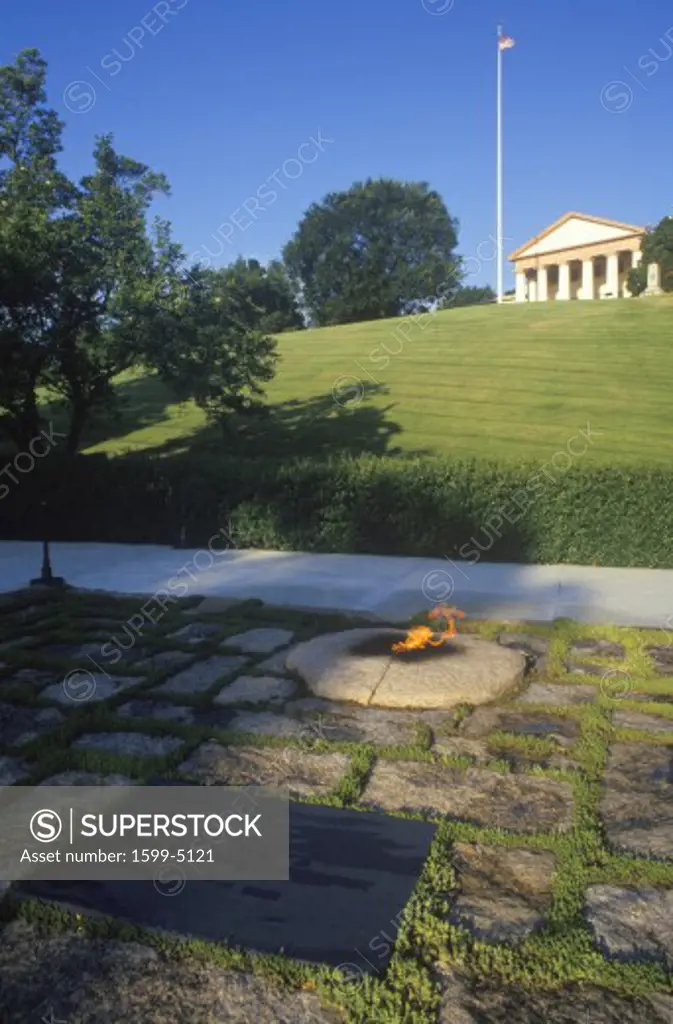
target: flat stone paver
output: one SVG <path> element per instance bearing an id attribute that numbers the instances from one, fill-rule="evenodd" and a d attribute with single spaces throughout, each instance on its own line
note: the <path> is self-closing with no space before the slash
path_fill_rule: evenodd
<path id="1" fill-rule="evenodd" d="M 304 698 L 285 705 L 285 713 L 299 718 L 304 724 L 307 731 L 317 739 L 342 742 L 365 743 L 388 746 L 417 744 L 419 735 L 419 726 L 426 725 L 433 729 L 451 725 L 454 717 L 451 712 L 399 711 L 337 703 L 317 698 Z"/>
<path id="2" fill-rule="evenodd" d="M 673 645 L 657 645 L 646 648 L 647 652 L 653 660 L 653 664 L 654 670 L 657 674 L 665 676 L 673 675 Z"/>
<path id="3" fill-rule="evenodd" d="M 113 733 L 102 733 L 86 734 L 73 741 L 72 749 L 87 749 L 106 752 L 123 756 L 148 757 L 160 757 L 168 755 L 184 745 L 184 741 L 176 737 L 164 736 L 150 736 L 139 733 L 132 733 L 117 732 Z"/>
<path id="4" fill-rule="evenodd" d="M 623 645 L 619 643 L 603 639 L 591 638 L 587 638 L 575 641 L 569 648 L 569 654 L 570 658 L 596 657 L 618 659 L 623 659 L 625 655 L 625 650 Z"/>
<path id="5" fill-rule="evenodd" d="M 288 787 L 291 797 L 304 797 L 328 793 L 336 787 L 348 767 L 350 758 L 342 753 L 316 754 L 292 748 L 274 748 L 228 747 L 209 741 L 198 748 L 189 759 L 181 764 L 178 770 L 182 776 L 202 784 L 239 786 L 254 785 Z"/>
<path id="6" fill-rule="evenodd" d="M 588 888 L 585 897 L 584 913 L 594 932 L 598 944 L 608 955 L 623 959 L 637 960 L 648 959 L 660 960 L 670 970 L 673 966 L 673 890 L 649 888 L 624 888 L 607 885 L 595 885 Z"/>
<path id="7" fill-rule="evenodd" d="M 286 666 L 301 676 L 315 695 L 333 700 L 343 700 L 379 707 L 408 707 L 448 709 L 463 703 L 478 704 L 494 700 L 520 684 L 526 664 L 523 654 L 494 643 L 464 635 L 451 645 L 398 655 L 391 652 L 391 644 L 405 637 L 406 632 L 387 629 L 355 629 L 324 635 L 298 645 L 287 653 Z"/>
<path id="8" fill-rule="evenodd" d="M 282 675 L 286 673 L 286 661 L 287 651 L 282 650 L 276 652 L 262 662 L 254 665 L 254 669 L 261 672 Z"/>
<path id="9" fill-rule="evenodd" d="M 181 643 L 190 644 L 200 644 L 212 641 L 223 632 L 223 628 L 220 624 L 210 623 L 190 622 L 177 630 L 167 635 L 167 638 Z"/>
<path id="10" fill-rule="evenodd" d="M 443 757 L 456 757 L 472 759 L 478 765 L 483 765 L 494 761 L 497 755 L 492 752 L 484 741 L 470 738 L 454 733 L 436 733 L 431 748 L 432 752 Z"/>
<path id="11" fill-rule="evenodd" d="M 496 641 L 501 645 L 519 651 L 525 655 L 529 668 L 534 669 L 538 676 L 546 671 L 548 664 L 548 656 L 549 638 L 531 633 L 517 632 L 519 633 L 500 633 Z"/>
<path id="12" fill-rule="evenodd" d="M 505 775 L 475 767 L 462 771 L 456 768 L 406 761 L 377 761 L 360 802 L 365 806 L 379 807 L 385 810 L 425 810 L 486 826 L 499 827 L 522 833 L 552 830 L 565 831 L 570 827 L 572 814 L 572 791 L 567 784 L 548 779 L 523 775 Z"/>
<path id="13" fill-rule="evenodd" d="M 157 693 L 195 694 L 207 691 L 220 680 L 243 668 L 248 662 L 247 658 L 240 656 L 232 656 L 217 655 L 195 663 L 172 676 L 152 692 Z"/>
<path id="14" fill-rule="evenodd" d="M 226 638 L 221 645 L 238 649 L 246 653 L 269 654 L 281 647 L 287 646 L 292 640 L 295 632 L 286 629 L 270 628 L 258 628 Z"/>
<path id="15" fill-rule="evenodd" d="M 673 718 L 667 718 L 658 716 L 653 714 L 644 714 L 632 711 L 617 711 L 613 716 L 613 724 L 617 727 L 650 732 L 662 735 L 673 734 Z"/>
<path id="16" fill-rule="evenodd" d="M 568 757 L 561 747 L 557 753 L 540 753 L 534 750 L 500 747 L 496 743 L 490 746 L 486 740 L 469 738 L 460 734 L 437 734 L 431 747 L 432 753 L 447 758 L 468 758 L 477 766 L 486 766 L 496 761 L 500 762 L 505 761 L 510 766 L 510 770 L 517 772 L 527 772 L 533 764 L 546 768 L 567 770 L 577 767 L 577 762 Z"/>
<path id="17" fill-rule="evenodd" d="M 213 703 L 220 706 L 226 706 L 238 703 L 277 703 L 287 700 L 296 692 L 297 684 L 292 680 L 271 676 L 241 676 L 223 688 L 213 699 Z"/>
<path id="18" fill-rule="evenodd" d="M 520 712 L 506 708 L 492 707 L 483 707 L 472 712 L 461 724 L 459 732 L 468 738 L 481 738 L 497 731 L 502 731 L 528 737 L 544 739 L 555 742 L 561 747 L 570 747 L 579 736 L 580 728 L 579 723 L 573 719 L 556 717 L 542 712 Z"/>
<path id="19" fill-rule="evenodd" d="M 0 755 L 0 786 L 10 786 L 30 775 L 27 763 L 18 759 L 6 756 Z"/>
<path id="20" fill-rule="evenodd" d="M 641 743 L 616 743 L 611 747 L 602 785 L 602 795 L 599 806 L 609 840 L 616 848 L 625 849 L 637 855 L 664 858 L 673 858 L 673 747 L 653 746 Z"/>
<path id="21" fill-rule="evenodd" d="M 467 928 L 479 939 L 494 942 L 508 942 L 520 940 L 543 926 L 552 900 L 551 880 L 555 869 L 556 858 L 551 852 L 514 848 L 457 843 L 454 850 L 454 864 L 458 873 L 459 893 L 452 901 L 450 915 L 451 923 Z"/>
<path id="22" fill-rule="evenodd" d="M 234 733 L 247 733 L 264 736 L 272 736 L 282 738 L 299 738 L 308 739 L 312 738 L 310 733 L 306 726 L 296 719 L 290 718 L 284 715 L 267 711 L 263 712 L 237 712 L 226 728 Z"/>
<path id="23" fill-rule="evenodd" d="M 563 707 L 596 702 L 599 692 L 596 687 L 582 684 L 571 685 L 533 682 L 524 693 L 516 697 L 517 703 Z"/>
<path id="24" fill-rule="evenodd" d="M 52 684 L 41 691 L 40 698 L 51 700 L 70 707 L 82 706 L 91 703 L 98 703 L 114 696 L 118 693 L 144 682 L 144 677 L 109 676 L 103 673 L 92 673 L 85 671 L 76 673 L 69 673 L 60 682 Z"/>
<path id="25" fill-rule="evenodd" d="M 566 985 L 561 990 L 537 991 L 481 981 L 476 984 L 452 969 L 443 968 L 439 976 L 442 995 L 437 1021 L 441 1024 L 671 1024 L 670 1012 L 673 1004 L 666 996 L 658 996 L 652 999 L 619 997 L 605 988 L 586 985 Z"/>
<path id="26" fill-rule="evenodd" d="M 0 702 L 0 738 L 6 746 L 23 746 L 44 733 L 56 728 L 65 721 L 63 714 L 55 708 L 44 708 L 20 707 Z"/>
<path id="27" fill-rule="evenodd" d="M 341 1024 L 345 1016 L 324 1008 L 315 993 L 282 988 L 258 975 L 231 970 L 196 959 L 170 959 L 153 948 L 139 944 L 88 938 L 71 932 L 46 937 L 20 918 L 6 926 L 0 934 L 0 1013 L 15 1024 L 38 1024 L 39 1020 L 85 1024 L 179 1024 Z"/>
<path id="28" fill-rule="evenodd" d="M 182 651 L 166 650 L 165 651 L 155 652 L 135 663 L 135 669 L 145 672 L 163 671 L 169 669 L 180 668 L 193 660 L 193 655 L 187 653 Z"/>
<path id="29" fill-rule="evenodd" d="M 182 724 L 192 724 L 195 720 L 196 712 L 194 708 L 187 706 L 182 706 L 166 702 L 138 699 L 127 702 L 115 709 L 115 714 L 125 718 L 140 718 L 144 717 L 161 720 L 178 722 Z"/>

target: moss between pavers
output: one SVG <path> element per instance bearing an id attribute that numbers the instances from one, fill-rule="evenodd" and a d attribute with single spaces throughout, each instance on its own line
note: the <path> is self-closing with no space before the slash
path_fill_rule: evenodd
<path id="1" fill-rule="evenodd" d="M 395 943 L 386 975 L 355 979 L 330 969 L 301 964 L 280 956 L 262 956 L 203 942 L 186 942 L 142 934 L 141 941 L 172 949 L 172 955 L 202 957 L 242 969 L 264 972 L 290 986 L 314 985 L 328 1004 L 342 1008 L 353 1023 L 375 1020 L 387 1024 L 419 1024 L 433 1019 L 441 997 L 432 970 L 437 961 L 446 962 L 482 977 L 497 977 L 503 982 L 553 990 L 568 982 L 591 982 L 627 996 L 672 990 L 673 979 L 660 965 L 609 962 L 597 948 L 582 913 L 583 894 L 590 883 L 673 887 L 673 865 L 611 851 L 598 813 L 599 787 L 611 742 L 634 739 L 654 745 L 671 745 L 670 737 L 614 728 L 611 717 L 616 708 L 673 718 L 673 679 L 659 676 L 645 647 L 662 642 L 666 634 L 651 630 L 589 626 L 560 619 L 552 624 L 500 623 L 471 620 L 465 630 L 493 639 L 501 633 L 523 632 L 549 638 L 549 655 L 540 680 L 588 685 L 597 687 L 597 703 L 564 707 L 526 705 L 526 710 L 572 718 L 581 724 L 580 736 L 566 754 L 578 764 L 565 770 L 530 766 L 527 772 L 569 782 L 573 791 L 573 821 L 569 833 L 520 835 L 440 818 L 435 841 L 413 896 L 398 920 L 375 943 Z M 21 753 L 36 763 L 29 783 L 70 768 L 119 773 L 144 782 L 153 777 L 175 777 L 180 763 L 208 737 L 228 745 L 301 746 L 316 753 L 341 750 L 352 756 L 347 771 L 330 797 L 310 801 L 360 809 L 358 803 L 376 758 L 426 761 L 470 767 L 470 758 L 440 758 L 429 751 L 430 734 L 420 731 L 417 745 L 380 749 L 370 745 L 283 739 L 145 719 L 120 719 L 114 707 L 151 689 L 169 672 L 146 674 L 146 682 L 115 697 L 105 706 L 72 709 L 63 727 L 28 745 Z M 551 851 L 557 858 L 546 930 L 513 947 L 479 942 L 467 931 L 448 924 L 448 908 L 457 884 L 451 848 L 456 841 Z M 76 621 L 106 617 L 119 622 L 136 613 L 139 601 L 68 593 L 43 605 L 49 629 L 39 632 L 40 642 L 79 642 L 92 630 L 78 631 Z M 224 636 L 266 624 L 294 630 L 297 643 L 319 633 L 363 625 L 346 617 L 286 611 L 248 602 L 202 619 L 222 623 Z M 171 757 L 148 761 L 65 749 L 76 736 L 90 731 L 114 731 L 120 729 L 158 735 L 173 734 L 186 740 L 186 747 Z M 6 920 L 19 913 L 46 929 L 67 928 L 137 940 L 140 931 L 111 920 L 83 919 L 37 902 L 18 905 L 10 895 L 1 905 Z M 628 686 L 617 701 L 599 678 L 570 673 L 564 667 L 571 643 L 586 637 L 616 641 L 624 646 L 624 659 L 582 658 L 585 663 L 613 670 L 618 681 L 627 680 Z M 12 671 L 35 664 L 33 651 L 14 647 L 1 657 L 8 667 L 0 671 L 1 692 L 25 706 L 40 706 L 39 690 L 28 684 L 7 688 Z M 185 649 L 200 659 L 213 653 L 217 645 L 179 645 L 164 638 L 183 621 L 181 612 L 195 601 L 171 609 L 155 632 L 142 638 L 144 646 Z M 11 615 L 5 607 L 0 628 L 1 639 L 33 634 L 41 622 L 41 613 L 24 614 L 32 601 L 25 594 Z M 490 739 L 494 755 L 515 750 L 541 756 L 552 752 L 548 741 L 502 733 Z M 631 699 L 633 695 L 671 696 L 671 704 Z M 206 706 L 212 693 L 175 702 Z M 495 759 L 486 770 L 510 772 L 510 763 Z M 463 707 L 454 717 L 454 731 L 471 711 Z"/>

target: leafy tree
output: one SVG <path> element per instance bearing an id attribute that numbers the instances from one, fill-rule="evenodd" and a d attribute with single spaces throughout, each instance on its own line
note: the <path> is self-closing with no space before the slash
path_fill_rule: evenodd
<path id="1" fill-rule="evenodd" d="M 356 183 L 347 191 L 327 195 L 323 201 L 312 205 L 302 219 L 295 235 L 284 249 L 283 256 L 290 280 L 316 326 L 399 316 L 431 305 L 439 298 L 445 299 L 454 293 L 460 278 L 458 260 L 455 254 L 458 222 L 450 216 L 439 195 L 423 183 L 407 183 L 386 179 Z"/>
<path id="2" fill-rule="evenodd" d="M 159 327 L 158 311 L 153 300 L 159 273 L 159 258 L 146 231 L 146 210 L 157 192 L 169 193 L 167 180 L 140 162 L 116 154 L 109 136 L 98 138 L 94 151 L 95 173 L 82 179 L 70 214 L 61 219 L 61 230 L 67 262 L 59 275 L 58 331 L 52 337 L 54 360 L 44 378 L 54 392 L 64 400 L 70 412 L 67 448 L 76 452 L 86 422 L 94 408 L 113 402 L 113 378 L 137 361 L 142 336 Z"/>
<path id="3" fill-rule="evenodd" d="M 222 289 L 228 293 L 232 301 L 238 301 L 240 306 L 239 320 L 244 320 L 249 328 L 267 334 L 276 334 L 286 330 L 296 330 L 304 327 L 304 321 L 283 265 L 278 261 L 273 261 L 265 268 L 257 260 L 240 258 L 235 262 L 217 272 Z"/>
<path id="4" fill-rule="evenodd" d="M 156 191 L 167 191 L 167 181 L 138 162 L 116 154 L 109 136 L 98 138 L 94 151 L 95 171 L 76 185 L 59 172 L 55 159 L 61 148 L 62 123 L 45 105 L 46 64 L 35 49 L 21 52 L 14 64 L 0 69 L 0 354 L 4 372 L 0 384 L 0 407 L 4 429 L 19 447 L 38 434 L 41 424 L 36 390 L 42 385 L 64 402 L 70 418 L 66 449 L 76 451 L 87 418 L 95 407 L 111 400 L 113 376 L 134 363 L 137 340 L 157 314 L 154 304 L 143 299 L 153 293 L 158 258 L 146 233 L 145 212 Z"/>
<path id="5" fill-rule="evenodd" d="M 647 288 L 647 266 L 651 263 L 659 263 L 661 270 L 661 284 L 664 291 L 673 291 L 673 217 L 666 216 L 653 228 L 649 229 L 643 240 L 641 264 L 629 273 L 629 289 L 633 294 L 638 295 Z"/>
<path id="6" fill-rule="evenodd" d="M 44 107 L 46 65 L 36 50 L 26 50 L 19 55 L 14 65 L 0 68 L 0 366 L 0 421 L 6 433 L 21 447 L 38 434 L 40 426 L 36 389 L 51 355 L 48 334 L 57 284 L 54 268 L 59 246 L 59 225 L 52 220 L 54 210 L 65 208 L 73 198 L 72 186 L 56 168 L 56 155 L 60 150 L 61 123 L 53 112 Z"/>
<path id="7" fill-rule="evenodd" d="M 478 287 L 480 286 L 468 286 L 464 287 L 459 287 L 450 301 L 444 304 L 453 307 L 457 307 L 491 303 L 496 300 L 496 294 L 490 286 Z"/>
<path id="8" fill-rule="evenodd" d="M 154 368 L 180 401 L 192 399 L 205 411 L 208 421 L 225 426 L 231 414 L 245 414 L 260 408 L 259 396 L 264 392 L 261 383 L 273 378 L 276 358 L 275 339 L 247 326 L 259 312 L 250 296 L 228 289 L 219 271 L 205 270 L 195 265 L 183 279 L 181 296 L 163 317 L 162 331 L 149 334 L 145 361 Z"/>
<path id="9" fill-rule="evenodd" d="M 70 453 L 78 449 L 84 427 L 93 413 L 115 400 L 114 379 L 122 371 L 141 361 L 165 374 L 184 397 L 194 397 L 214 419 L 235 408 L 246 408 L 271 372 L 273 342 L 251 327 L 260 321 L 258 297 L 251 286 L 230 287 L 226 279 L 185 272 L 182 248 L 171 239 L 170 224 L 157 219 L 149 231 L 146 217 L 154 195 L 169 192 L 167 180 L 143 164 L 116 153 L 111 136 L 100 136 L 94 145 L 94 170 L 76 185 L 58 170 L 56 159 L 61 147 L 62 122 L 45 105 L 46 64 L 35 49 L 22 52 L 14 64 L 0 69 L 0 387 L 0 424 L 18 447 L 24 448 L 42 427 L 37 394 L 42 387 L 62 401 L 70 418 L 66 446 Z M 273 268 L 258 285 L 276 297 L 268 300 L 263 314 L 281 324 L 290 318 L 293 309 L 281 287 L 281 271 Z"/>

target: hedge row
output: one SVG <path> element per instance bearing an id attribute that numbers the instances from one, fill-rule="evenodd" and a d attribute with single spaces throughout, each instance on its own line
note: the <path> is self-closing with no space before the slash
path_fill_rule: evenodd
<path id="1" fill-rule="evenodd" d="M 487 462 L 366 456 L 319 461 L 241 460 L 201 456 L 159 458 L 135 455 L 111 460 L 104 456 L 80 456 L 69 461 L 52 453 L 14 483 L 0 502 L 0 535 L 6 539 L 40 539 L 46 530 L 53 540 L 155 543 L 199 547 L 224 528 L 235 546 L 327 552 L 397 554 L 499 561 L 673 567 L 673 472 L 654 470 L 587 469 L 575 465 L 566 470 L 529 464 L 503 465 Z"/>

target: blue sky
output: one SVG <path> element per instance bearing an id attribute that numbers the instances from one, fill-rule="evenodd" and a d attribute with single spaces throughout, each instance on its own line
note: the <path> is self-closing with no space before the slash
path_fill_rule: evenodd
<path id="1" fill-rule="evenodd" d="M 647 225 L 671 212 L 673 61 L 673 16 L 659 0 L 566 0 L 558 5 L 538 0 L 300 0 L 131 0 L 86 4 L 76 0 L 22 0 L 4 9 L 0 61 L 7 64 L 22 47 L 37 46 L 49 62 L 49 100 L 66 122 L 63 168 L 75 176 L 87 172 L 95 134 L 113 132 L 118 150 L 168 174 L 173 196 L 157 203 L 157 212 L 173 221 L 175 235 L 190 254 L 208 247 L 216 266 L 242 254 L 267 260 L 278 255 L 309 203 L 371 175 L 430 182 L 460 222 L 460 252 L 469 260 L 470 283 L 494 283 L 495 31 L 499 19 L 517 46 L 505 52 L 505 232 L 507 253 L 569 209 Z M 265 198 L 257 205 L 244 202 L 257 194 Z"/>

